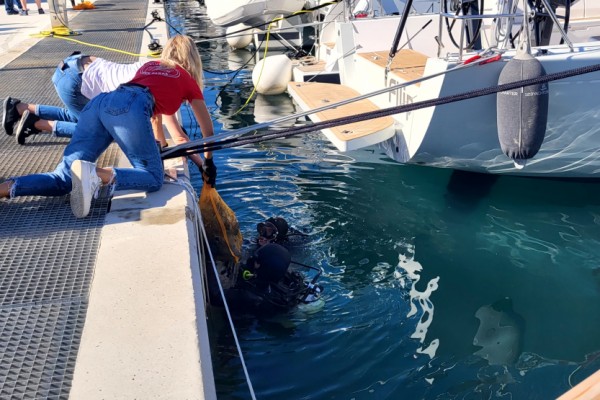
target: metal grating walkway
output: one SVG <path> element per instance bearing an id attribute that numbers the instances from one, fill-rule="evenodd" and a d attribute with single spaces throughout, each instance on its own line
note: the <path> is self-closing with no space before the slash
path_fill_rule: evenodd
<path id="1" fill-rule="evenodd" d="M 107 198 L 103 198 L 93 203 L 89 218 L 78 220 L 72 216 L 67 196 L 51 198 L 27 197 L 6 201 L 0 199 L 0 399 L 68 399 L 78 349 L 85 319 L 89 291 L 95 265 L 101 231 L 108 206 Z M 45 38 L 22 55 L 0 70 L 0 97 L 9 95 L 30 102 L 61 105 L 50 81 L 57 63 L 75 50 L 123 63 L 137 62 L 137 57 L 56 38 Z M 84 42 L 136 53 L 140 50 L 148 2 L 139 0 L 121 0 L 117 2 L 99 0 L 95 3 L 96 9 L 82 12 L 70 21 L 70 28 L 83 34 L 69 38 Z M 53 170 L 61 157 L 66 140 L 43 134 L 28 138 L 27 146 L 20 146 L 0 128 L 0 180 L 26 174 Z M 104 165 L 114 164 L 119 150 L 112 146 L 99 162 Z"/>

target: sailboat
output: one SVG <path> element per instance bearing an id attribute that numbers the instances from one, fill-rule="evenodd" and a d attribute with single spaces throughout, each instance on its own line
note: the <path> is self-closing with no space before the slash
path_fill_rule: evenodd
<path id="1" fill-rule="evenodd" d="M 324 133 L 339 150 L 347 151 L 378 144 L 392 160 L 404 163 L 495 174 L 572 178 L 596 178 L 600 165 L 600 113 L 596 94 L 600 89 L 600 43 L 600 4 L 591 0 L 506 0 L 465 2 L 442 0 L 436 12 L 415 14 L 410 0 L 401 15 L 348 14 L 342 19 L 336 17 L 321 33 L 316 57 L 321 66 L 308 71 L 302 64 L 295 67 L 293 81 L 288 84 L 288 92 L 302 110 L 323 109 L 309 117 L 316 122 L 352 116 L 371 110 L 391 110 L 389 115 L 376 119 L 325 129 Z M 319 76 L 338 73 L 340 84 L 319 82 Z M 537 84 L 498 90 L 499 85 L 513 85 L 530 78 Z M 496 92 L 482 96 L 483 91 L 495 88 Z M 399 112 L 408 105 L 409 111 Z"/>

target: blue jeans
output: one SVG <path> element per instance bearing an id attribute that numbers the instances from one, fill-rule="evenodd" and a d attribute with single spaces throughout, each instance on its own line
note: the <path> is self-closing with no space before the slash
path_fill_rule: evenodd
<path id="1" fill-rule="evenodd" d="M 20 2 L 20 0 L 14 0 L 16 1 L 10 0 L 5 0 L 4 6 L 7 13 L 10 12 L 16 12 L 14 9 L 14 3 L 16 2 L 17 7 L 21 10 L 22 10 L 22 6 Z"/>
<path id="2" fill-rule="evenodd" d="M 35 114 L 41 118 L 47 120 L 56 121 L 52 132 L 58 137 L 62 137 L 71 138 L 75 131 L 77 123 L 77 118 L 73 118 L 73 116 L 67 109 L 63 108 L 45 105 L 37 105 Z"/>
<path id="3" fill-rule="evenodd" d="M 47 120 L 56 121 L 53 133 L 59 137 L 72 137 L 81 112 L 85 106 L 90 100 L 81 94 L 82 76 L 83 70 L 80 68 L 79 59 L 85 55 L 80 54 L 67 57 L 63 61 L 56 69 L 52 78 L 57 94 L 67 109 L 58 107 L 45 105 L 38 105 L 36 111 L 36 115 L 43 119 Z"/>
<path id="4" fill-rule="evenodd" d="M 65 149 L 63 159 L 53 172 L 13 178 L 14 183 L 11 190 L 11 197 L 32 195 L 53 196 L 65 195 L 72 190 L 70 170 L 72 162 L 77 159 L 94 162 L 114 140 L 127 157 L 133 168 L 115 168 L 115 190 L 132 190 L 157 191 L 162 187 L 164 170 L 158 149 L 155 142 L 150 119 L 153 113 L 154 100 L 148 89 L 135 86 L 122 86 L 113 92 L 100 94 L 90 101 L 81 114 L 75 133 Z"/>

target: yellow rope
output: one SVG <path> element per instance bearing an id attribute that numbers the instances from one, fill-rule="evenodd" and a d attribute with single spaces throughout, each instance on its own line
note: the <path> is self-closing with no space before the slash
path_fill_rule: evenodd
<path id="1" fill-rule="evenodd" d="M 263 61 L 259 75 L 256 85 L 254 85 L 253 89 L 250 95 L 246 101 L 232 116 L 236 115 L 244 109 L 249 103 L 256 91 L 256 87 L 259 83 L 264 69 L 266 56 L 267 53 L 270 34 L 271 24 L 272 26 L 273 21 L 268 25 L 267 32 L 265 42 L 265 48 L 263 57 Z"/>
<path id="2" fill-rule="evenodd" d="M 266 59 L 270 34 L 271 27 L 274 23 L 285 19 L 281 17 L 277 17 L 272 20 L 269 24 L 267 30 L 265 42 L 265 48 L 263 57 L 263 61 L 256 84 L 253 89 L 250 95 L 244 104 L 234 113 L 231 115 L 234 116 L 240 112 L 248 105 L 253 96 L 256 92 L 256 88 L 258 85 L 261 79 L 265 64 L 264 60 Z M 303 13 L 310 12 L 305 10 L 301 10 L 296 12 L 291 15 L 297 15 Z"/>
<path id="3" fill-rule="evenodd" d="M 93 44 L 70 38 L 60 33 L 54 33 L 54 31 L 43 31 L 38 34 L 33 34 L 30 36 L 39 37 L 51 37 L 70 41 L 92 47 L 99 48 L 120 53 L 138 57 L 152 57 L 156 58 L 160 57 L 160 52 L 155 52 L 144 54 L 134 53 L 112 48 L 105 46 Z M 67 31 L 71 32 L 67 27 L 62 27 Z M 61 28 L 56 28 L 59 29 L 63 30 Z"/>
<path id="4" fill-rule="evenodd" d="M 41 36 L 46 37 L 51 35 L 66 36 L 80 35 L 80 33 L 79 32 L 75 32 L 71 30 L 66 26 L 62 26 L 60 27 L 54 28 L 50 31 L 42 31 L 38 34 L 33 34 L 30 36 L 37 37 Z"/>

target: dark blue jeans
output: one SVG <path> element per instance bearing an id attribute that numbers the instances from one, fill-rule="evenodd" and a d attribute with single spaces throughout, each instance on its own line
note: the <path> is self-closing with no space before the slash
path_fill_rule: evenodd
<path id="1" fill-rule="evenodd" d="M 6 12 L 13 12 L 15 11 L 14 6 L 14 0 L 4 0 L 4 4 Z M 22 10 L 22 4 L 21 6 L 20 0 L 16 0 L 16 4 L 18 8 Z"/>

